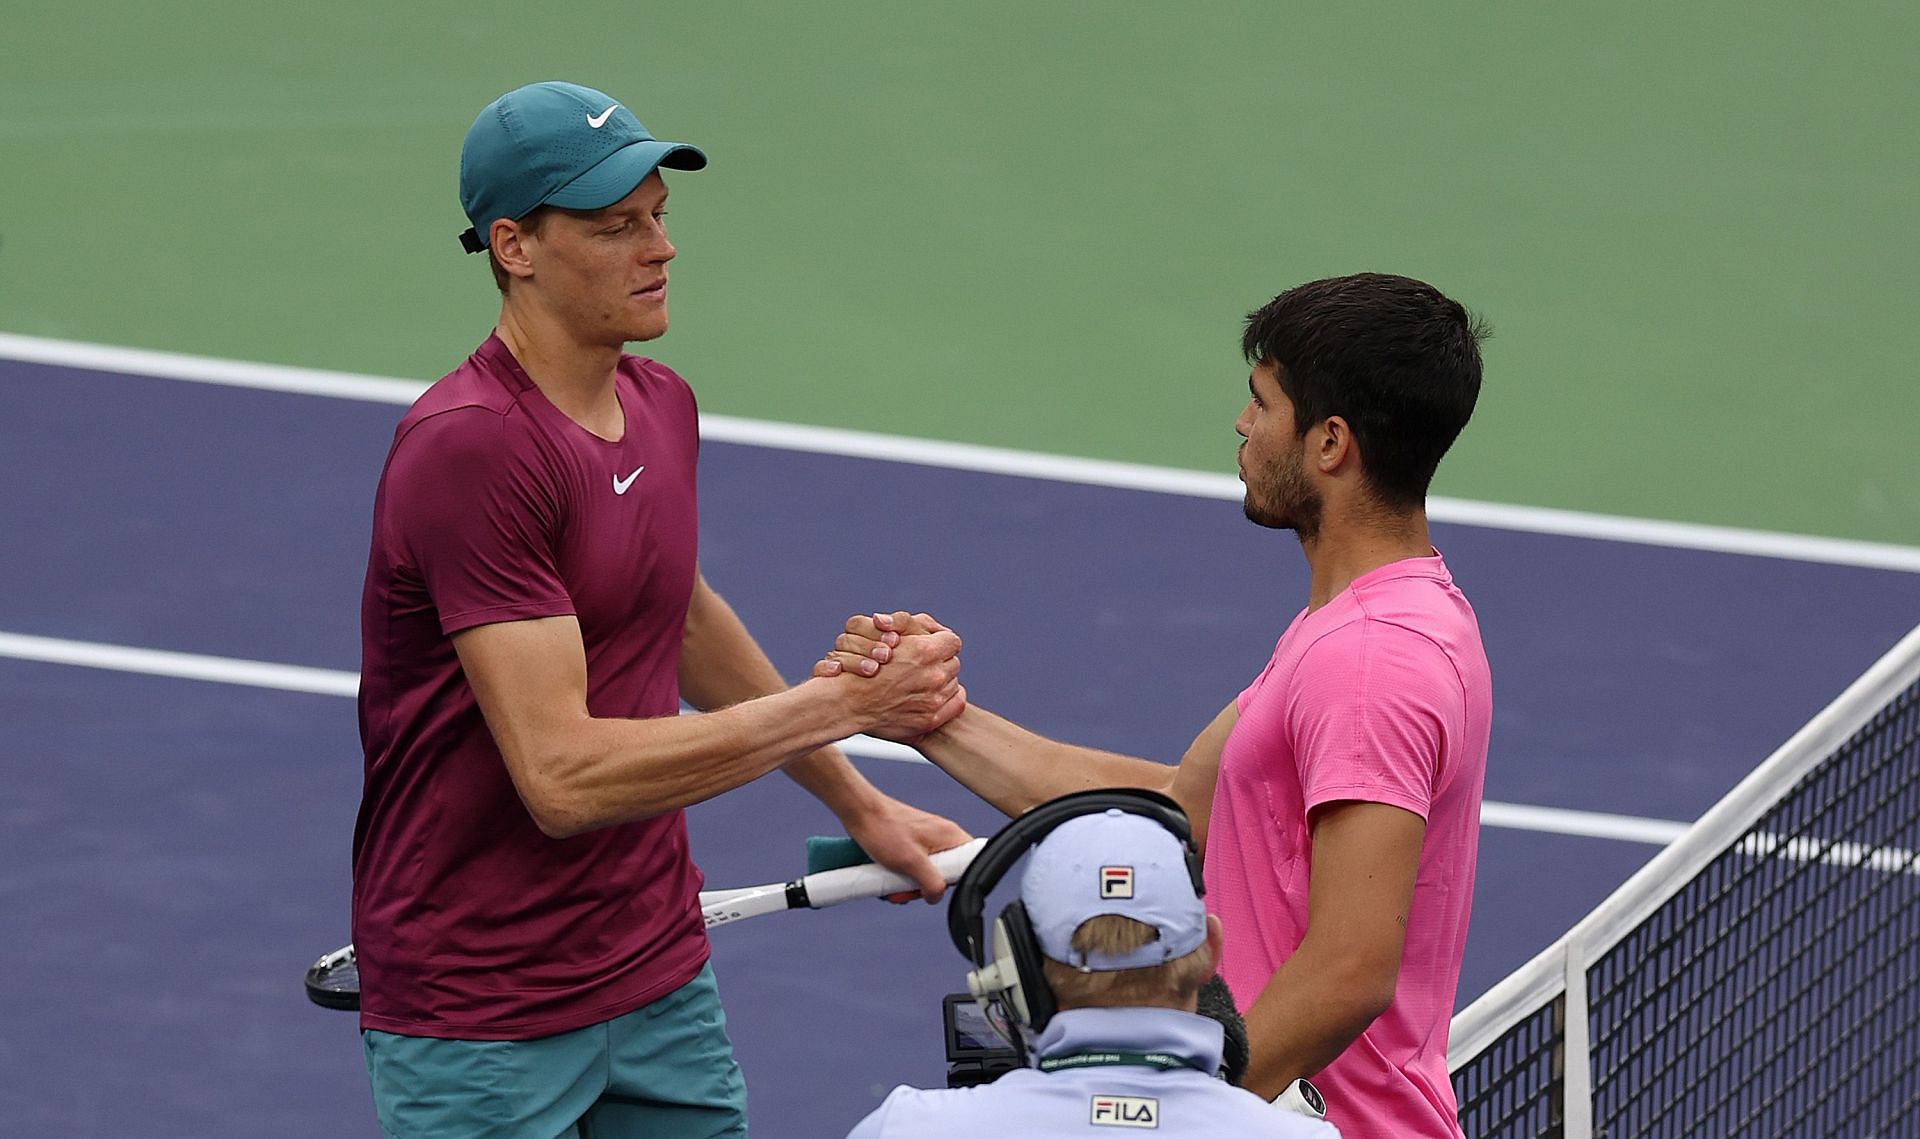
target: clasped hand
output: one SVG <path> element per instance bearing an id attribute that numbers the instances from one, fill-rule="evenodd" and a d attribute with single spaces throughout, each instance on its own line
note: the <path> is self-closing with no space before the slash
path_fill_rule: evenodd
<path id="1" fill-rule="evenodd" d="M 964 709 L 967 695 L 958 681 L 961 638 L 926 613 L 912 614 L 901 612 L 851 616 L 833 646 L 812 668 L 814 678 L 844 677 L 855 699 L 873 711 L 874 721 L 867 734 L 911 744 L 941 727 Z"/>

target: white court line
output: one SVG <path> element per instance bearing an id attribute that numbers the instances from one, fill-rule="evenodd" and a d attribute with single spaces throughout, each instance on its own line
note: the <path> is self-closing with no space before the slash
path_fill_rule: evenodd
<path id="1" fill-rule="evenodd" d="M 1483 826 L 1576 836 L 1610 839 L 1664 846 L 1678 838 L 1690 827 L 1689 822 L 1491 801 L 1483 801 L 1481 819 Z"/>
<path id="2" fill-rule="evenodd" d="M 718 415 L 702 416 L 702 436 L 721 442 L 1213 499 L 1240 500 L 1238 478 L 1219 474 L 1114 461 L 1059 456 L 977 445 L 832 428 L 785 424 Z M 1437 521 L 1497 529 L 1920 573 L 1920 547 L 1616 516 L 1432 496 L 1428 501 L 1429 515 Z M 0 333 L 0 358 L 185 381 L 399 405 L 409 405 L 427 385 L 415 381 L 47 339 Z"/>
<path id="3" fill-rule="evenodd" d="M 358 694 L 358 674 L 343 671 L 227 658 L 195 654 L 0 632 L 0 657 L 86 667 L 164 677 L 207 681 L 286 691 L 348 697 Z"/>
<path id="4" fill-rule="evenodd" d="M 285 691 L 348 697 L 357 695 L 358 675 L 352 672 L 0 632 L 0 658 L 69 665 L 163 677 L 205 681 Z M 1482 825 L 1566 835 L 1602 838 L 1664 846 L 1688 828 L 1683 822 L 1496 802 L 1483 803 Z M 930 765 L 921 755 L 904 745 L 861 735 L 842 742 L 842 749 L 855 758 Z"/>

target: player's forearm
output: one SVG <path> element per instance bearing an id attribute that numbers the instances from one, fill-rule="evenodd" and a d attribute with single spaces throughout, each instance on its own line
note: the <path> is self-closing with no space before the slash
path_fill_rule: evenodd
<path id="1" fill-rule="evenodd" d="M 719 708 L 787 690 L 784 681 L 742 627 L 743 646 L 735 644 L 736 651 L 725 656 L 710 652 L 703 655 L 704 664 L 696 669 L 692 692 L 683 679 L 683 696 L 697 708 Z M 798 756 L 783 766 L 785 773 L 847 823 L 885 798 L 829 740 L 828 745 Z"/>
<path id="2" fill-rule="evenodd" d="M 1174 768 L 1160 763 L 1047 739 L 976 705 L 969 708 L 916 745 L 929 760 L 977 795 L 1010 816 L 1017 816 L 1035 805 L 1074 791 L 1105 787 L 1137 787 L 1165 791 L 1171 783 Z"/>
<path id="3" fill-rule="evenodd" d="M 787 690 L 788 685 L 731 607 L 702 580 L 690 605 L 679 674 L 682 699 L 705 712 Z M 871 807 L 883 797 L 836 748 L 829 746 L 792 760 L 783 767 L 788 775 L 844 821 Z"/>
<path id="4" fill-rule="evenodd" d="M 1311 1078 L 1340 1056 L 1387 1007 L 1393 990 L 1363 964 L 1332 948 L 1304 944 L 1275 974 L 1244 1016 L 1250 1043 L 1250 1063 L 1242 1086 L 1270 1100 L 1298 1078 Z"/>
<path id="5" fill-rule="evenodd" d="M 878 808 L 888 797 L 872 785 L 837 747 L 825 747 L 790 762 L 783 769 L 786 774 L 829 809 L 846 825 L 866 813 Z"/>
<path id="6" fill-rule="evenodd" d="M 518 770 L 515 781 L 538 826 L 557 838 L 679 809 L 741 786 L 858 729 L 847 703 L 826 684 L 811 682 L 795 688 L 700 715 L 628 720 L 583 717 L 502 749 Z"/>

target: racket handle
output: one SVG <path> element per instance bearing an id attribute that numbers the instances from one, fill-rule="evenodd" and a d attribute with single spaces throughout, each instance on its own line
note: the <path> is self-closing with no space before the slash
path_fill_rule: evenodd
<path id="1" fill-rule="evenodd" d="M 988 837 L 978 837 L 958 847 L 935 853 L 930 856 L 936 868 L 942 874 L 944 881 L 950 884 L 958 880 L 987 843 Z"/>
<path id="2" fill-rule="evenodd" d="M 806 876 L 803 880 L 809 907 L 818 909 L 856 899 L 881 897 L 889 894 L 916 891 L 919 887 L 912 880 L 876 864 L 866 864 Z M 986 842 L 986 838 L 977 838 L 961 846 L 932 854 L 931 859 L 945 881 L 951 883 L 961 875 Z"/>

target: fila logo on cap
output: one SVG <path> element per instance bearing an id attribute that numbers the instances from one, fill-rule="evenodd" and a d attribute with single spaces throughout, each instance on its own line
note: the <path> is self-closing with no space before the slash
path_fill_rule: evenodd
<path id="1" fill-rule="evenodd" d="M 1104 899 L 1132 899 L 1134 895 L 1134 869 L 1130 866 L 1102 866 L 1100 870 L 1099 883 L 1099 896 Z"/>
<path id="2" fill-rule="evenodd" d="M 1091 1098 L 1089 1124 L 1101 1126 L 1157 1129 L 1159 1117 L 1158 1098 L 1103 1095 L 1096 1095 Z"/>

